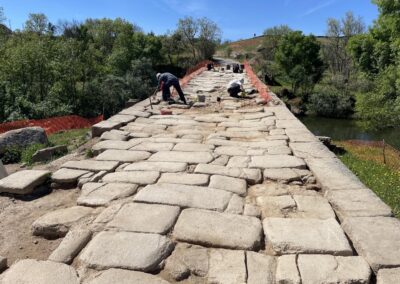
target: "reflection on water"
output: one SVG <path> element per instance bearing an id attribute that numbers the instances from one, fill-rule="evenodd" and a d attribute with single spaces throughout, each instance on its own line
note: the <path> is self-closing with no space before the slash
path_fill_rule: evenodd
<path id="1" fill-rule="evenodd" d="M 353 139 L 362 140 L 382 141 L 384 139 L 389 144 L 400 150 L 400 128 L 393 129 L 389 129 L 377 131 L 366 131 L 359 127 L 353 120 L 337 119 L 314 117 L 309 116 L 300 118 L 300 119 L 308 128 L 311 131 L 316 135 L 321 136 L 328 136 L 335 140 L 349 140 Z"/>

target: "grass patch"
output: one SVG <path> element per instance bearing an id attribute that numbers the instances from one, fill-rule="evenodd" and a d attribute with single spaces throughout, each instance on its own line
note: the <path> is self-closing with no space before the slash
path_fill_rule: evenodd
<path id="1" fill-rule="evenodd" d="M 48 137 L 49 143 L 54 146 L 59 145 L 66 145 L 68 146 L 68 150 L 73 150 L 79 147 L 84 144 L 87 140 L 86 135 L 89 130 L 88 128 L 85 128 L 81 129 L 76 129 L 58 132 L 50 135 Z"/>
<path id="2" fill-rule="evenodd" d="M 346 166 L 355 173 L 362 182 L 376 193 L 385 203 L 391 207 L 396 217 L 400 219 L 400 171 L 388 165 L 383 164 L 383 159 L 378 157 L 383 155 L 382 154 L 378 147 L 372 147 L 364 145 L 354 145 L 344 142 L 338 142 L 337 145 L 343 146 L 347 152 L 339 157 Z"/>

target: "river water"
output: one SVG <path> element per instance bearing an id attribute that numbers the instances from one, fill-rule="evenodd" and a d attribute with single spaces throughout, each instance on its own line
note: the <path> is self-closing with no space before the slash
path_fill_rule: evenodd
<path id="1" fill-rule="evenodd" d="M 327 118 L 307 116 L 308 117 L 301 117 L 300 120 L 306 125 L 308 129 L 316 135 L 321 136 L 328 136 L 335 140 L 349 140 L 356 139 L 354 140 L 375 141 L 381 141 L 384 139 L 386 143 L 390 144 L 400 150 L 400 128 L 380 130 L 381 131 L 371 131 L 365 130 L 358 126 L 354 120 L 338 119 Z"/>

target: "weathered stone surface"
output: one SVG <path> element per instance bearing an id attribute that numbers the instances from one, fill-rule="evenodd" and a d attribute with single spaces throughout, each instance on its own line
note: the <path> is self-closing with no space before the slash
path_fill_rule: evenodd
<path id="1" fill-rule="evenodd" d="M 209 267 L 209 261 L 208 252 L 205 248 L 198 246 L 188 244 L 178 243 L 170 257 L 166 259 L 166 264 L 164 270 L 168 275 L 170 277 L 177 281 L 180 281 L 187 278 L 192 275 L 203 277 L 207 276 L 208 271 Z"/>
<path id="2" fill-rule="evenodd" d="M 156 276 L 142 272 L 134 271 L 119 269 L 112 268 L 105 271 L 101 272 L 97 275 L 91 280 L 83 283 L 90 284 L 108 284 L 112 283 L 125 284 L 139 283 L 154 284 L 167 284 L 170 283 Z"/>
<path id="3" fill-rule="evenodd" d="M 320 196 L 312 196 L 294 195 L 293 198 L 296 203 L 297 209 L 293 214 L 289 213 L 289 217 L 302 218 L 311 218 L 324 219 L 335 218 L 336 216 L 329 203 L 326 199 Z"/>
<path id="4" fill-rule="evenodd" d="M 268 169 L 264 170 L 264 179 L 274 180 L 281 181 L 287 181 L 287 182 L 300 180 L 304 177 L 312 174 L 311 173 L 311 172 L 307 170 L 302 169 L 284 168 L 270 168 L 272 169 Z"/>
<path id="5" fill-rule="evenodd" d="M 257 205 L 260 207 L 262 214 L 262 218 L 271 217 L 289 217 L 289 212 L 294 212 L 296 208 L 296 204 L 292 196 L 288 195 L 283 195 L 281 196 L 260 196 L 256 198 Z"/>
<path id="6" fill-rule="evenodd" d="M 98 269 L 119 268 L 142 271 L 149 272 L 156 270 L 163 259 L 170 253 L 173 248 L 172 242 L 167 238 L 163 236 L 155 234 L 147 234 L 127 232 L 109 232 L 105 231 L 97 234 L 83 251 L 79 257 L 81 261 L 88 264 L 90 268 Z"/>
<path id="7" fill-rule="evenodd" d="M 266 218 L 263 222 L 264 231 L 266 239 L 266 245 L 271 252 L 281 255 L 281 254 L 287 254 L 299 253 L 314 254 L 352 255 L 352 250 L 347 240 L 345 235 L 340 226 L 335 219 L 328 219 L 324 220 L 314 219 L 297 219 L 275 218 Z"/>
<path id="8" fill-rule="evenodd" d="M 150 162 L 147 161 L 143 162 L 139 162 L 132 164 L 128 166 L 123 170 L 128 171 L 149 171 L 166 172 L 173 173 L 185 171 L 187 167 L 187 163 L 171 162 Z"/>
<path id="9" fill-rule="evenodd" d="M 246 283 L 246 271 L 245 258 L 244 251 L 237 251 L 223 250 L 219 249 L 217 250 L 211 250 L 210 252 L 209 267 L 208 282 L 218 284 L 241 283 Z"/>
<path id="10" fill-rule="evenodd" d="M 197 173 L 211 174 L 240 178 L 246 179 L 249 183 L 254 184 L 260 182 L 262 178 L 260 170 L 256 169 L 237 168 L 233 168 L 222 166 L 210 164 L 200 164 L 196 166 L 195 171 Z"/>
<path id="11" fill-rule="evenodd" d="M 254 168 L 261 168 L 265 169 L 270 168 L 300 168 L 298 169 L 306 168 L 306 164 L 303 159 L 298 158 L 298 157 L 287 155 L 266 155 L 262 156 L 253 156 L 249 165 L 249 167 Z"/>
<path id="12" fill-rule="evenodd" d="M 42 184 L 49 178 L 51 173 L 46 170 L 24 170 L 22 171 L 16 172 L 0 180 L 0 192 L 10 193 L 17 194 L 27 194 L 32 192 L 38 186 Z"/>
<path id="13" fill-rule="evenodd" d="M 91 236 L 91 231 L 84 229 L 75 229 L 68 232 L 68 233 L 58 247 L 52 253 L 49 257 L 49 260 L 68 264 L 72 262 L 75 257 L 83 248 L 90 240 Z"/>
<path id="14" fill-rule="evenodd" d="M 307 164 L 310 169 L 319 182 L 322 186 L 324 190 L 345 190 L 360 189 L 365 188 L 365 185 L 338 159 L 319 159 L 313 158 L 315 159 L 306 159 Z"/>
<path id="15" fill-rule="evenodd" d="M 34 235 L 47 237 L 50 238 L 56 238 L 65 236 L 73 225 L 80 221 L 86 217 L 88 217 L 93 213 L 93 209 L 79 206 L 69 207 L 70 208 L 56 210 L 46 214 L 41 217 L 35 221 L 32 225 L 32 231 Z"/>
<path id="16" fill-rule="evenodd" d="M 369 217 L 384 216 L 388 217 L 392 216 L 392 212 L 390 207 L 388 206 L 371 191 L 368 189 L 362 189 L 358 190 L 348 190 L 332 191 L 328 192 L 326 196 L 329 201 L 336 212 L 336 213 L 341 220 L 345 219 L 347 217 Z"/>
<path id="17" fill-rule="evenodd" d="M 100 138 L 100 140 L 106 140 L 123 141 L 127 141 L 129 138 L 129 133 L 127 132 L 116 130 L 112 130 L 103 133 Z"/>
<path id="18" fill-rule="evenodd" d="M 289 143 L 289 145 L 293 152 L 295 156 L 306 159 L 311 158 L 335 158 L 335 154 L 332 152 L 324 145 L 320 142 L 311 142 L 307 143 Z"/>
<path id="19" fill-rule="evenodd" d="M 234 156 L 230 158 L 228 163 L 227 166 L 228 167 L 235 168 L 247 168 L 249 163 L 251 160 L 252 159 L 248 156 Z"/>
<path id="20" fill-rule="evenodd" d="M 298 128 L 302 129 L 306 129 L 304 125 L 298 120 L 283 120 L 279 119 L 277 120 L 276 121 L 276 127 L 278 128 L 293 129 Z"/>
<path id="21" fill-rule="evenodd" d="M 149 152 L 141 151 L 118 150 L 117 150 L 107 150 L 102 153 L 96 157 L 96 160 L 105 161 L 109 161 L 130 162 L 135 162 L 143 160 L 145 160 L 150 157 L 151 154 Z"/>
<path id="22" fill-rule="evenodd" d="M 227 176 L 213 175 L 210 179 L 210 187 L 224 190 L 232 192 L 237 194 L 243 196 L 246 194 L 247 184 L 245 180 L 243 179 L 228 177 Z"/>
<path id="23" fill-rule="evenodd" d="M 367 262 L 362 257 L 354 256 L 345 257 L 328 255 L 298 255 L 298 265 L 303 283 L 359 283 L 365 284 L 369 283 L 371 272 Z"/>
<path id="24" fill-rule="evenodd" d="M 52 181 L 58 183 L 62 184 L 65 183 L 69 184 L 72 183 L 76 183 L 79 178 L 84 175 L 88 173 L 89 173 L 89 171 L 81 170 L 69 169 L 65 168 L 61 168 L 52 174 Z"/>
<path id="25" fill-rule="evenodd" d="M 103 182 L 112 183 L 130 183 L 144 185 L 151 184 L 156 182 L 160 175 L 160 173 L 155 171 L 124 171 L 122 172 L 118 172 L 110 173 L 103 177 Z"/>
<path id="26" fill-rule="evenodd" d="M 377 284 L 386 284 L 399 283 L 400 281 L 400 268 L 395 268 L 391 269 L 380 269 L 377 275 Z"/>
<path id="27" fill-rule="evenodd" d="M 39 150 L 35 152 L 32 156 L 32 162 L 36 163 L 37 162 L 43 162 L 48 161 L 59 156 L 61 156 L 67 153 L 68 153 L 68 149 L 66 145 L 57 145 L 59 146 L 48 147 Z"/>
<path id="28" fill-rule="evenodd" d="M 267 284 L 274 283 L 275 270 L 276 266 L 275 259 L 274 257 L 258 253 L 248 251 L 246 252 L 247 268 L 247 284 Z"/>
<path id="29" fill-rule="evenodd" d="M 163 152 L 158 152 L 152 155 L 149 159 L 149 161 L 164 162 L 180 162 L 192 164 L 204 163 L 208 163 L 212 161 L 214 158 L 212 154 L 208 152 L 190 152 L 170 151 L 161 151 Z"/>
<path id="30" fill-rule="evenodd" d="M 101 136 L 104 132 L 110 131 L 110 130 L 119 128 L 123 124 L 120 122 L 102 121 L 92 126 L 91 130 L 92 132 L 92 137 L 97 137 Z"/>
<path id="31" fill-rule="evenodd" d="M 25 147 L 29 145 L 36 144 L 44 144 L 48 143 L 47 136 L 44 129 L 40 127 L 28 127 L 24 128 L 13 130 L 8 131 L 0 135 L 0 154 L 4 153 L 5 150 L 9 147 Z"/>
<path id="32" fill-rule="evenodd" d="M 276 283 L 279 284 L 299 284 L 302 282 L 301 281 L 299 273 L 296 262 L 296 255 L 284 255 L 279 257 L 277 261 L 276 278 Z"/>
<path id="33" fill-rule="evenodd" d="M 115 204 L 113 204 L 104 209 L 96 218 L 93 222 L 90 228 L 91 228 L 92 231 L 103 231 L 107 223 L 111 221 L 112 219 L 118 212 L 122 207 L 123 204 L 119 203 Z"/>
<path id="34" fill-rule="evenodd" d="M 174 224 L 180 212 L 180 208 L 175 206 L 170 206 L 153 204 L 130 203 L 125 205 L 121 209 L 107 226 L 109 228 L 125 231 L 165 234 L 169 231 Z"/>
<path id="35" fill-rule="evenodd" d="M 201 174 L 176 173 L 163 173 L 158 181 L 158 183 L 182 184 L 191 185 L 196 185 L 200 186 L 203 185 L 207 185 L 209 181 L 209 175 Z M 214 186 L 209 186 L 212 187 Z M 213 187 L 216 188 L 218 187 Z"/>
<path id="36" fill-rule="evenodd" d="M 148 142 L 144 142 L 131 148 L 131 150 L 144 151 L 153 152 L 151 153 L 162 151 L 171 151 L 174 146 L 174 144 L 172 143 L 158 143 Z"/>
<path id="37" fill-rule="evenodd" d="M 121 115 L 117 114 L 109 118 L 108 121 L 112 122 L 116 122 L 120 123 L 125 124 L 129 123 L 135 120 L 136 118 L 136 116 L 128 115 Z"/>
<path id="38" fill-rule="evenodd" d="M 115 170 L 119 164 L 119 162 L 115 161 L 107 161 L 87 160 L 82 160 L 80 161 L 69 161 L 65 163 L 60 167 L 64 168 L 68 168 L 72 169 L 85 170 L 94 172 L 105 171 L 109 172 Z"/>
<path id="39" fill-rule="evenodd" d="M 18 261 L 9 268 L 2 276 L 1 283 L 4 284 L 31 284 L 29 283 L 52 284 L 56 283 L 59 284 L 79 284 L 78 276 L 74 268 L 65 264 L 48 261 L 39 261 L 31 259 L 26 259 Z"/>
<path id="40" fill-rule="evenodd" d="M 92 147 L 92 151 L 96 154 L 100 153 L 104 151 L 112 149 L 115 150 L 128 150 L 140 142 L 138 141 L 133 140 L 125 141 L 105 140 L 97 143 Z"/>
<path id="41" fill-rule="evenodd" d="M 260 220 L 254 217 L 242 216 L 231 214 L 195 209 L 185 209 L 181 214 L 174 229 L 173 234 L 177 240 L 207 246 L 226 248 L 251 250 L 256 249 L 260 246 L 262 230 Z"/>
<path id="42" fill-rule="evenodd" d="M 135 201 L 139 202 L 175 205 L 185 208 L 189 207 L 222 211 L 226 208 L 232 195 L 231 193 L 221 190 L 210 188 L 177 184 L 159 183 L 161 184 L 149 185 L 147 186 L 138 193 L 135 197 Z"/>
<path id="43" fill-rule="evenodd" d="M 261 215 L 261 211 L 256 205 L 250 204 L 245 204 L 244 206 L 244 210 L 243 215 L 257 217 L 258 219 Z"/>
<path id="44" fill-rule="evenodd" d="M 351 240 L 358 254 L 366 260 L 375 272 L 382 268 L 396 267 L 400 266 L 400 222 L 397 218 L 381 217 L 350 217 L 343 220 L 342 227 Z"/>
<path id="45" fill-rule="evenodd" d="M 86 183 L 82 188 L 82 192 L 77 201 L 77 205 L 92 206 L 94 207 L 99 206 L 104 206 L 109 205 L 110 202 L 114 200 L 127 197 L 133 195 L 136 191 L 138 186 L 135 184 L 113 183 L 104 184 L 100 183 Z"/>
<path id="46" fill-rule="evenodd" d="M 248 148 L 242 147 L 226 146 L 222 146 L 215 149 L 215 153 L 220 155 L 237 156 L 246 156 L 248 151 Z"/>
<path id="47" fill-rule="evenodd" d="M 231 199 L 226 210 L 225 209 L 225 213 L 236 214 L 243 214 L 244 206 L 244 199 L 241 197 L 235 194 L 234 194 Z"/>
<path id="48" fill-rule="evenodd" d="M 308 129 L 304 128 L 302 129 L 286 129 L 285 131 L 290 140 L 290 142 L 319 142 L 318 138 L 311 133 Z"/>
<path id="49" fill-rule="evenodd" d="M 189 152 L 206 152 L 211 151 L 216 147 L 213 145 L 204 144 L 198 143 L 177 143 L 173 149 L 174 151 Z"/>
<path id="50" fill-rule="evenodd" d="M 134 108 L 128 108 L 123 110 L 118 114 L 126 115 L 130 115 L 140 117 L 147 118 L 151 116 L 151 113 L 147 112 L 140 111 Z"/>

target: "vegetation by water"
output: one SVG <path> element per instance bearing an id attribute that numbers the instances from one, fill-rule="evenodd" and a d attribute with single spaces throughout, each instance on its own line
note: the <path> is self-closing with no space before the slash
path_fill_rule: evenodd
<path id="1" fill-rule="evenodd" d="M 345 165 L 353 171 L 365 185 L 372 189 L 383 201 L 391 207 L 396 217 L 400 218 L 400 168 L 398 152 L 394 152 L 389 149 L 386 154 L 387 164 L 384 164 L 382 156 L 382 149 L 379 147 L 373 147 L 369 145 L 363 145 L 346 142 L 335 142 L 336 144 L 345 148 L 347 152 L 339 157 Z"/>

